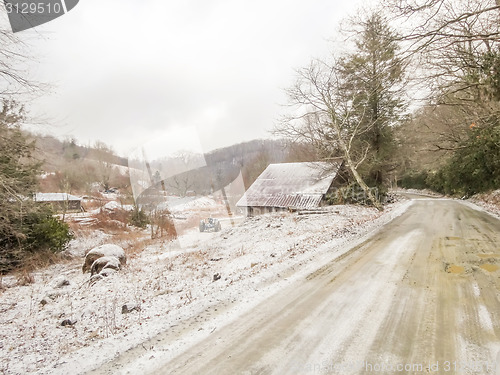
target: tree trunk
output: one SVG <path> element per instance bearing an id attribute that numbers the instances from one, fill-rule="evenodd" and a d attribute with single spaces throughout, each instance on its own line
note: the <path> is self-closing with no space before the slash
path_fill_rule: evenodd
<path id="1" fill-rule="evenodd" d="M 341 130 L 339 126 L 336 121 L 334 114 L 330 114 L 334 128 L 338 136 L 339 144 L 344 154 L 344 157 L 353 176 L 358 184 L 363 190 L 372 204 L 380 211 L 384 210 L 381 204 L 376 198 L 371 190 L 359 174 L 350 156 L 350 150 L 348 146 L 342 138 L 341 134 Z"/>
<path id="2" fill-rule="evenodd" d="M 363 190 L 368 197 L 368 198 L 372 203 L 379 211 L 380 211 L 384 210 L 381 204 L 375 196 L 369 187 L 364 181 L 354 166 L 348 152 L 345 152 L 345 157 L 349 167 L 356 181 Z"/>

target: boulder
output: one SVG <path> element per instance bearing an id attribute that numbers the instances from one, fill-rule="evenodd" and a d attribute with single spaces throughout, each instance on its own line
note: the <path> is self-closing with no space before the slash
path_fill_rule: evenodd
<path id="1" fill-rule="evenodd" d="M 96 274 L 101 274 L 101 270 L 102 271 L 106 269 L 110 269 L 119 270 L 121 267 L 121 263 L 119 259 L 113 256 L 104 256 L 99 258 L 94 261 L 91 267 L 91 276 L 95 275 Z"/>
<path id="2" fill-rule="evenodd" d="M 117 270 L 112 268 L 108 268 L 110 267 L 102 269 L 100 273 L 98 274 L 101 275 L 103 277 L 108 277 L 112 275 L 117 272 Z"/>
<path id="3" fill-rule="evenodd" d="M 134 303 L 128 303 L 122 306 L 122 314 L 126 314 L 135 311 L 140 311 L 141 309 L 139 305 Z"/>
<path id="4" fill-rule="evenodd" d="M 60 325 L 63 326 L 74 326 L 77 322 L 77 320 L 75 319 L 66 319 L 62 321 Z"/>
<path id="5" fill-rule="evenodd" d="M 49 285 L 51 288 L 58 289 L 62 288 L 65 286 L 69 286 L 70 284 L 70 282 L 68 278 L 62 275 L 55 278 L 51 281 Z"/>
<path id="6" fill-rule="evenodd" d="M 89 280 L 89 285 L 91 286 L 93 285 L 98 281 L 102 280 L 104 278 L 101 274 L 98 274 L 91 276 Z"/>
<path id="7" fill-rule="evenodd" d="M 119 260 L 120 265 L 126 265 L 126 256 L 124 250 L 120 246 L 112 244 L 105 244 L 94 248 L 86 254 L 84 263 L 82 267 L 82 270 L 84 273 L 90 271 L 93 264 L 96 260 L 102 257 L 113 257 Z"/>

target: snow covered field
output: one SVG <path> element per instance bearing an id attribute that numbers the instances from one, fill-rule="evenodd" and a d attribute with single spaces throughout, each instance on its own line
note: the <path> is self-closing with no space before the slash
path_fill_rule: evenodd
<path id="1" fill-rule="evenodd" d="M 138 372 L 144 366 L 174 355 L 250 308 L 268 295 L 275 293 L 288 283 L 325 262 L 344 244 L 380 227 L 405 210 L 411 202 L 403 201 L 389 206 L 381 213 L 374 209 L 356 206 L 335 206 L 328 208 L 329 213 L 316 215 L 276 214 L 248 219 L 234 227 L 225 227 L 217 233 L 192 234 L 189 247 L 180 247 L 177 243 L 153 242 L 140 252 L 131 253 L 125 269 L 89 286 L 89 274 L 82 274 L 83 258 L 78 258 L 33 274 L 34 283 L 19 286 L 15 276 L 3 277 L 0 295 L 0 368 L 4 374 L 48 373 L 75 374 L 91 370 L 108 361 L 120 353 L 137 346 L 160 333 L 181 326 L 191 319 L 203 316 L 207 324 L 196 334 L 190 334 L 180 338 L 174 346 L 166 347 L 144 347 L 144 363 L 136 365 Z M 106 241 L 106 236 L 98 231 L 87 238 L 81 238 L 72 243 L 71 253 L 78 254 Z M 205 313 L 222 302 L 230 306 L 225 313 L 211 317 Z M 134 308 L 131 312 L 121 313 L 124 305 Z"/>

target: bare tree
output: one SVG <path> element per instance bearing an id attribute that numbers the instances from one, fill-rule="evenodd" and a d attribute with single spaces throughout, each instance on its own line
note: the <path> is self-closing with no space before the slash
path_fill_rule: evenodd
<path id="1" fill-rule="evenodd" d="M 360 104 L 356 102 L 352 96 L 345 93 L 342 88 L 346 86 L 345 78 L 338 69 L 339 64 L 334 60 L 331 64 L 316 59 L 307 67 L 298 71 L 298 78 L 296 84 L 287 91 L 290 107 L 294 113 L 285 117 L 275 129 L 275 133 L 297 142 L 306 142 L 313 145 L 325 161 L 339 156 L 343 157 L 352 175 L 374 206 L 381 210 L 381 205 L 358 171 L 359 166 L 366 160 L 370 146 L 368 142 L 362 142 L 362 135 L 371 130 L 373 124 L 365 121 L 365 115 Z"/>
<path id="2" fill-rule="evenodd" d="M 41 89 L 41 85 L 29 77 L 28 70 L 29 62 L 33 59 L 28 53 L 28 47 L 25 42 L 18 38 L 12 31 L 0 28 L 0 94 L 3 99 L 11 98 L 20 94 L 33 94 Z"/>
<path id="3" fill-rule="evenodd" d="M 397 17 L 397 21 L 407 24 L 407 32 L 403 34 L 402 39 L 413 42 L 410 46 L 416 49 L 436 48 L 441 41 L 449 45 L 461 42 L 476 41 L 497 41 L 500 35 L 498 27 L 498 21 L 500 14 L 500 0 L 387 0 L 384 5 Z M 463 25 L 468 25 L 470 33 L 463 33 Z"/>
<path id="4" fill-rule="evenodd" d="M 491 73 L 497 63 L 496 59 L 500 50 L 500 0 L 388 0 L 389 8 L 395 16 L 395 20 L 402 29 L 401 35 L 398 40 L 404 42 L 405 47 L 404 56 L 418 60 L 421 81 L 429 91 L 434 103 L 439 104 L 463 105 L 469 103 L 477 104 L 494 96 L 500 99 L 500 84 L 491 85 Z"/>
<path id="5" fill-rule="evenodd" d="M 194 182 L 189 174 L 182 174 L 180 175 L 176 175 L 171 178 L 167 179 L 167 186 L 173 190 L 176 193 L 183 197 L 185 197 L 188 191 L 194 186 Z"/>
<path id="6" fill-rule="evenodd" d="M 430 135 L 428 145 L 421 145 L 428 150 L 433 150 L 443 153 L 453 152 L 463 147 L 463 142 L 469 138 L 469 126 L 489 127 L 496 122 L 490 119 L 500 117 L 500 0 L 388 0 L 387 4 L 394 17 L 393 22 L 397 22 L 401 29 L 399 41 L 406 47 L 402 56 L 409 60 L 413 60 L 414 68 L 414 79 L 421 92 L 426 92 L 425 103 L 429 108 L 416 114 L 416 119 Z M 418 125 L 414 122 L 411 126 Z"/>
<path id="7" fill-rule="evenodd" d="M 111 188 L 111 182 L 117 173 L 113 161 L 114 156 L 113 154 L 113 150 L 103 142 L 99 141 L 96 141 L 88 158 L 94 159 L 96 162 L 96 171 L 99 182 L 105 191 Z"/>

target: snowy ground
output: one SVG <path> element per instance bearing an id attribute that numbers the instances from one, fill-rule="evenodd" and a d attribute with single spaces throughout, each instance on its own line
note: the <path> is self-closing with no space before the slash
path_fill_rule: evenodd
<path id="1" fill-rule="evenodd" d="M 496 190 L 488 193 L 478 194 L 470 198 L 469 201 L 470 201 L 486 210 L 494 214 L 498 217 L 500 217 L 500 190 Z"/>
<path id="2" fill-rule="evenodd" d="M 355 206 L 335 206 L 329 208 L 330 213 L 316 215 L 276 214 L 248 219 L 234 227 L 224 222 L 222 231 L 217 233 L 187 233 L 189 246 L 180 247 L 178 243 L 152 242 L 141 251 L 130 253 L 128 263 L 122 271 L 92 285 L 88 283 L 89 275 L 81 272 L 82 258 L 56 265 L 32 275 L 35 282 L 20 286 L 16 276 L 3 277 L 0 291 L 0 370 L 5 374 L 48 373 L 74 374 L 88 371 L 152 337 L 204 312 L 221 301 L 230 302 L 233 316 L 248 309 L 267 293 L 274 293 L 304 270 L 316 267 L 342 245 L 380 227 L 405 210 L 410 202 L 404 201 L 388 206 L 382 214 L 374 209 Z M 73 242 L 70 253 L 79 254 L 108 240 L 108 234 L 97 231 Z M 206 330 L 197 337 L 193 336 L 168 349 L 172 355 L 226 322 L 207 320 Z M 126 314 L 121 313 L 124 304 L 134 305 L 141 308 Z M 154 348 L 144 348 L 149 360 L 155 356 Z M 77 321 L 73 325 L 61 326 L 64 320 Z"/>

